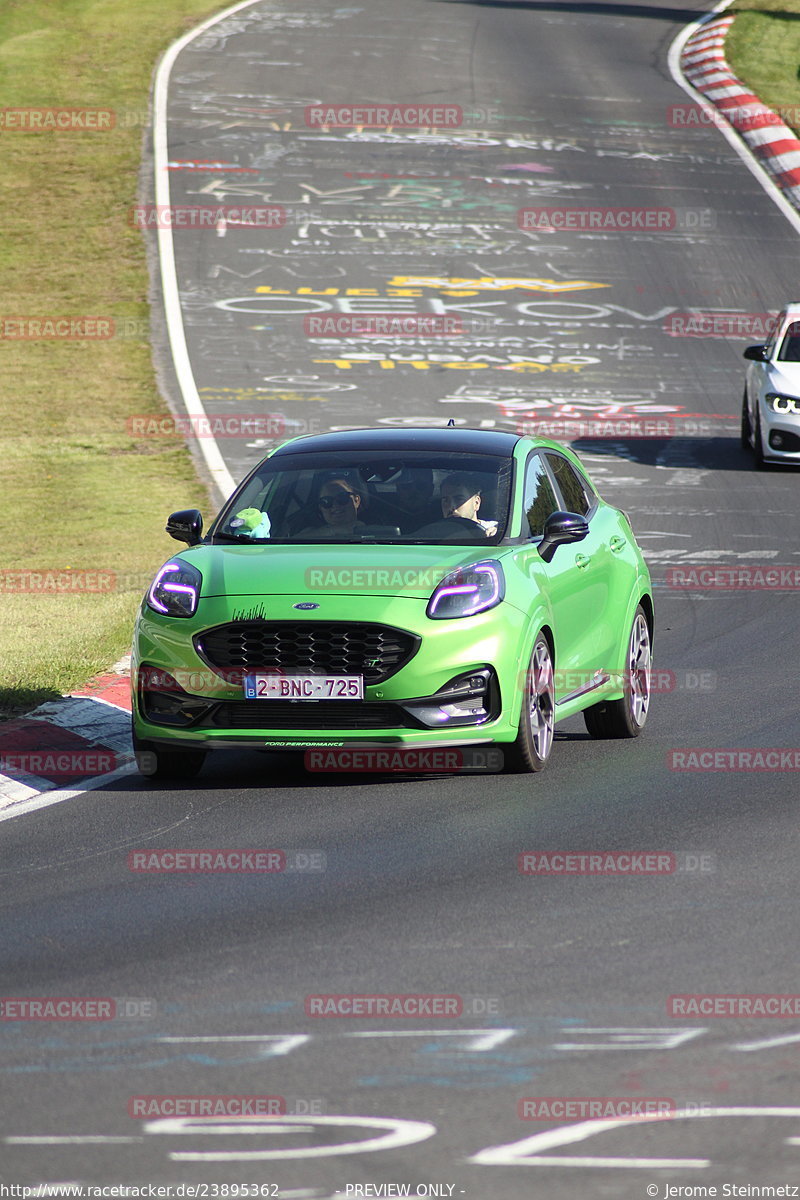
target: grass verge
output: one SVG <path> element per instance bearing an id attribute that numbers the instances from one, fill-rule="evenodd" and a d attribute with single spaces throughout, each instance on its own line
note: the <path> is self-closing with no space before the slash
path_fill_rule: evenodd
<path id="1" fill-rule="evenodd" d="M 732 70 L 764 104 L 781 113 L 784 121 L 800 137 L 800 4 L 795 0 L 739 0 L 725 12 L 737 16 L 725 40 L 725 56 Z"/>
<path id="2" fill-rule="evenodd" d="M 129 415 L 166 412 L 156 387 L 147 334 L 149 285 L 143 234 L 128 225 L 128 211 L 135 202 L 151 75 L 160 53 L 179 35 L 224 5 L 203 0 L 7 0 L 0 9 L 0 83 L 6 115 L 0 132 L 5 184 L 4 236 L 0 248 L 0 490 L 4 499 L 0 509 L 0 720 L 61 694 L 109 666 L 129 648 L 132 622 L 147 578 L 171 550 L 163 530 L 165 514 L 178 507 L 212 508 L 181 438 L 134 440 L 125 429 Z M 38 133 L 10 128 L 8 110 L 40 107 L 111 110 L 115 126 L 105 130 Z M 127 334 L 99 340 L 19 338 L 18 317 L 111 317 Z"/>

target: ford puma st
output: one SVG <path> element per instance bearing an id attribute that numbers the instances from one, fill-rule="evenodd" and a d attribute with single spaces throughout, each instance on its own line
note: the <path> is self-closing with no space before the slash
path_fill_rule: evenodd
<path id="1" fill-rule="evenodd" d="M 132 668 L 134 744 L 139 770 L 152 778 L 196 775 L 209 751 L 236 748 L 302 752 L 322 748 L 499 747 L 507 770 L 539 771 L 551 752 L 555 722 L 580 712 L 594 737 L 636 737 L 648 715 L 654 610 L 649 574 L 625 513 L 602 501 L 574 452 L 552 441 L 503 432 L 442 428 L 356 430 L 297 438 L 275 449 L 247 475 L 205 533 L 199 511 L 172 513 L 166 531 L 186 545 L 159 569 L 143 600 L 135 628 Z"/>

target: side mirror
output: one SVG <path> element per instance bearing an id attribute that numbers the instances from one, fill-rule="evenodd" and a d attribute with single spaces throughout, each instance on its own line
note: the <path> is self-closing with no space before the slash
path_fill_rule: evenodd
<path id="1" fill-rule="evenodd" d="M 549 516 L 545 521 L 542 540 L 538 547 L 541 558 L 546 562 L 551 561 L 558 546 L 583 540 L 587 535 L 589 531 L 588 523 L 585 518 L 577 514 L 561 511 L 557 511 Z"/>
<path id="2" fill-rule="evenodd" d="M 767 357 L 766 352 L 767 348 L 766 345 L 750 345 L 742 352 L 745 359 L 756 361 L 766 361 Z"/>
<path id="3" fill-rule="evenodd" d="M 193 546 L 199 543 L 202 536 L 203 518 L 199 510 L 194 509 L 190 510 L 181 510 L 173 513 L 168 517 L 165 529 L 168 534 L 176 540 Z"/>

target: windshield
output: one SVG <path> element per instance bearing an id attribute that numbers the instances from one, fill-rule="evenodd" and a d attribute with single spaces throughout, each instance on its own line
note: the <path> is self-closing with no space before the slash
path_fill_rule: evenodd
<path id="1" fill-rule="evenodd" d="M 496 544 L 504 536 L 508 518 L 512 459 L 495 456 L 424 451 L 408 451 L 396 453 L 362 451 L 349 453 L 294 453 L 266 459 L 232 496 L 209 533 L 213 541 L 304 543 L 333 542 Z"/>
<path id="2" fill-rule="evenodd" d="M 800 322 L 791 322 L 786 329 L 780 350 L 777 357 L 777 361 L 782 362 L 790 362 L 795 363 L 800 362 Z"/>

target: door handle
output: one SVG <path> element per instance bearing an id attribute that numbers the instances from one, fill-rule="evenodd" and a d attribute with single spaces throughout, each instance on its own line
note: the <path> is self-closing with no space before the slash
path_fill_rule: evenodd
<path id="1" fill-rule="evenodd" d="M 591 558 L 583 554 L 577 554 L 575 558 L 575 565 L 580 570 L 586 569 L 590 564 Z"/>
<path id="2" fill-rule="evenodd" d="M 610 547 L 613 552 L 618 553 L 624 549 L 627 543 L 625 538 L 615 534 L 610 541 Z"/>

